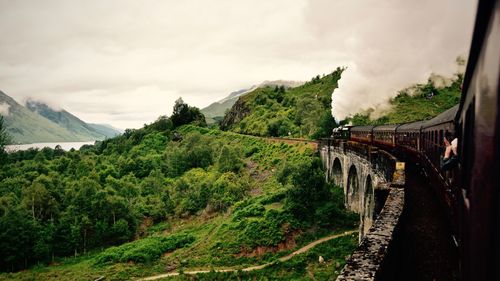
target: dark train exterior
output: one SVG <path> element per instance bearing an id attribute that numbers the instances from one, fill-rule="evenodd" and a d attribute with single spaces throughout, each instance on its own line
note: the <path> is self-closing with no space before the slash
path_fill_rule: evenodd
<path id="1" fill-rule="evenodd" d="M 334 136 L 370 144 L 395 153 L 408 156 L 412 159 L 419 162 L 426 171 L 430 181 L 446 209 L 453 233 L 453 240 L 460 250 L 460 280 L 500 280 L 500 100 L 499 96 L 500 34 L 500 4 L 496 1 L 479 1 L 471 48 L 463 85 L 461 103 L 430 120 L 403 124 L 375 126 L 358 126 L 342 128 Z M 456 166 L 446 171 L 442 171 L 440 163 L 444 150 L 444 138 L 447 132 L 458 138 L 458 162 Z"/>

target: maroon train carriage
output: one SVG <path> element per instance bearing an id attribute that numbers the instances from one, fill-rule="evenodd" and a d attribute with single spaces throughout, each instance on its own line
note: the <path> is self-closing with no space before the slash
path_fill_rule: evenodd
<path id="1" fill-rule="evenodd" d="M 445 134 L 448 132 L 455 136 L 455 119 L 459 106 L 457 105 L 442 113 L 434 118 L 427 121 L 423 124 L 421 132 L 422 146 L 422 151 L 426 159 L 431 163 L 434 168 L 436 173 L 440 174 L 440 160 L 445 151 L 444 140 Z"/>
<path id="2" fill-rule="evenodd" d="M 370 143 L 372 142 L 372 138 L 373 130 L 374 126 L 355 126 L 350 129 L 350 140 L 355 141 L 366 143 Z"/>
<path id="3" fill-rule="evenodd" d="M 387 149 L 392 150 L 395 146 L 396 129 L 401 125 L 399 124 L 394 124 L 392 125 L 383 125 L 375 126 L 373 129 L 373 144 L 377 146 L 380 146 Z"/>
<path id="4" fill-rule="evenodd" d="M 421 130 L 426 121 L 419 121 L 417 122 L 407 123 L 399 126 L 396 130 L 396 145 L 402 147 L 415 153 L 421 150 Z"/>
<path id="5" fill-rule="evenodd" d="M 499 83 L 500 75 L 500 2 L 479 0 L 478 8 L 471 46 L 463 84 L 462 97 L 457 118 L 457 128 L 459 139 L 459 160 L 461 168 L 458 183 L 462 201 L 461 246 L 461 280 L 500 280 L 500 103 Z"/>

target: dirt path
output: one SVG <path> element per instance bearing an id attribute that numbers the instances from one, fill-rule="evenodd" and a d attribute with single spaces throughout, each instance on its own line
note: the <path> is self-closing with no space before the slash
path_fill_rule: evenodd
<path id="1" fill-rule="evenodd" d="M 297 255 L 305 252 L 319 244 L 337 238 L 349 235 L 357 232 L 357 230 L 351 230 L 353 231 L 348 231 L 338 234 L 331 235 L 317 240 L 297 250 L 286 256 L 279 258 L 279 261 L 282 262 L 287 261 Z M 139 279 L 137 280 L 155 280 L 163 278 L 177 276 L 181 274 L 178 272 L 172 272 L 170 273 L 166 273 Z M 247 272 L 250 271 L 259 270 L 265 268 L 273 263 L 267 263 L 265 264 L 259 265 L 245 268 L 240 270 Z M 194 271 L 185 271 L 184 274 L 194 275 L 201 273 L 208 273 L 213 270 L 196 270 Z M 240 269 L 230 268 L 223 268 L 219 269 L 215 269 L 214 272 L 236 272 Z"/>

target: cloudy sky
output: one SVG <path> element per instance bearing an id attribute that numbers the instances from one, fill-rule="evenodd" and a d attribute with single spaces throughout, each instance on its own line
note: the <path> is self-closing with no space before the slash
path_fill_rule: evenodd
<path id="1" fill-rule="evenodd" d="M 456 69 L 455 58 L 468 52 L 476 5 L 476 0 L 388 0 L 382 1 L 362 0 L 291 0 L 143 1 L 88 1 L 20 1 L 0 0 L 0 89 L 21 103 L 30 98 L 43 101 L 55 108 L 64 108 L 88 122 L 107 123 L 120 128 L 137 128 L 156 119 L 160 115 L 170 114 L 175 100 L 180 96 L 188 103 L 202 108 L 234 91 L 268 80 L 308 80 L 317 74 L 329 73 L 338 66 L 349 67 L 334 94 L 333 115 L 339 117 L 379 103 L 411 83 L 424 81 L 433 72 L 451 75 Z"/>

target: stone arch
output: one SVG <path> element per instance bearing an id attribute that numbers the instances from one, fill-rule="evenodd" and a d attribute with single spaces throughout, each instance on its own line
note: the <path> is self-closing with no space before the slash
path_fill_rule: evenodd
<path id="1" fill-rule="evenodd" d="M 371 175 L 366 176 L 365 185 L 365 190 L 363 203 L 363 207 L 364 213 L 362 217 L 362 231 L 363 233 L 367 233 L 372 224 L 374 219 L 375 199 L 374 193 L 373 182 Z"/>
<path id="2" fill-rule="evenodd" d="M 332 177 L 334 184 L 340 187 L 343 187 L 343 172 L 341 162 L 339 158 L 337 157 L 336 157 L 333 163 L 332 170 Z"/>
<path id="3" fill-rule="evenodd" d="M 346 197 L 347 201 L 347 205 L 351 210 L 355 211 L 359 211 L 359 196 L 360 192 L 359 191 L 360 187 L 359 184 L 358 173 L 355 165 L 351 165 L 349 169 L 347 181 L 347 195 Z"/>

